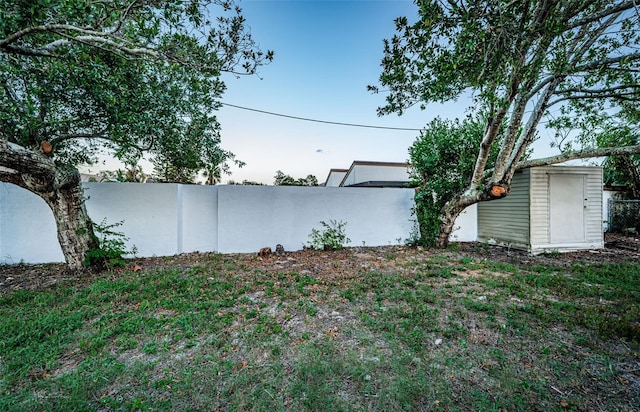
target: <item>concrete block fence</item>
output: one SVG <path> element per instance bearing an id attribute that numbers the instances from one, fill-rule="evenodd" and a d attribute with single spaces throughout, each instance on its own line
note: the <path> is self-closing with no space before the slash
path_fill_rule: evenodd
<path id="1" fill-rule="evenodd" d="M 300 250 L 307 241 L 312 228 L 320 228 L 320 221 L 341 220 L 347 223 L 345 230 L 351 241 L 350 246 L 375 246 L 398 244 L 410 236 L 414 223 L 412 212 L 414 204 L 413 189 L 377 188 L 251 186 L 210 186 L 166 184 L 108 183 L 84 183 L 88 214 L 96 223 L 105 220 L 107 224 L 123 222 L 116 230 L 124 233 L 130 246 L 135 245 L 139 257 L 171 255 L 196 251 L 228 253 L 255 252 L 262 247 L 282 244 L 286 250 Z M 64 258 L 58 243 L 53 214 L 41 198 L 12 184 L 0 183 L 0 264 L 63 262 Z M 467 236 L 475 239 L 475 232 Z"/>

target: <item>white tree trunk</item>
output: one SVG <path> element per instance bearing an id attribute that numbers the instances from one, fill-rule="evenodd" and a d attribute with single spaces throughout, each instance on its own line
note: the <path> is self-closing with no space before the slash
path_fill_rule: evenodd
<path id="1" fill-rule="evenodd" d="M 510 191 L 510 181 L 509 184 L 494 184 L 487 187 L 479 188 L 468 188 L 459 195 L 448 201 L 443 208 L 440 214 L 440 219 L 441 223 L 436 245 L 439 248 L 446 248 L 449 243 L 449 238 L 453 230 L 456 218 L 463 212 L 466 207 L 484 201 L 496 200 L 507 196 Z"/>

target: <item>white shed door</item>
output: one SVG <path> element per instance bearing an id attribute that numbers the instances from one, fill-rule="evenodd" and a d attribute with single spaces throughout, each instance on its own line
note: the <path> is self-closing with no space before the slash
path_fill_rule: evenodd
<path id="1" fill-rule="evenodd" d="M 586 230 L 585 225 L 585 207 L 586 203 L 585 194 L 585 176 L 564 174 L 551 174 L 549 182 L 550 202 L 550 240 L 552 244 L 584 242 Z"/>

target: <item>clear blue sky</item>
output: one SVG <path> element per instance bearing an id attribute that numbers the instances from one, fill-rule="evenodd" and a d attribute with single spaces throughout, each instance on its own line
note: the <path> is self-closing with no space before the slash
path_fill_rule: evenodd
<path id="1" fill-rule="evenodd" d="M 376 108 L 384 103 L 384 94 L 375 95 L 367 91 L 367 84 L 378 84 L 383 54 L 383 39 L 391 37 L 395 31 L 394 18 L 401 16 L 416 20 L 417 8 L 411 0 L 239 0 L 253 37 L 264 50 L 275 50 L 274 62 L 260 69 L 260 76 L 236 78 L 225 75 L 227 89 L 222 101 L 235 105 L 294 116 L 330 121 L 390 127 L 421 128 L 436 115 L 453 118 L 463 116 L 467 105 L 461 102 L 445 105 L 432 105 L 423 111 L 416 107 L 400 117 L 396 115 L 377 117 Z M 217 115 L 222 127 L 222 147 L 237 154 L 237 158 L 248 164 L 241 169 L 233 168 L 233 175 L 222 180 L 252 180 L 271 184 L 277 169 L 296 178 L 312 174 L 322 183 L 331 168 L 348 168 L 353 160 L 393 161 L 402 162 L 408 160 L 408 148 L 418 135 L 416 131 L 399 131 L 330 125 L 289 119 L 224 106 Z"/>
<path id="2" fill-rule="evenodd" d="M 222 77 L 228 88 L 221 100 L 229 104 L 292 116 L 335 122 L 351 123 L 375 126 L 420 129 L 436 116 L 447 118 L 463 117 L 471 101 L 463 99 L 443 105 L 429 104 L 424 111 L 417 107 L 411 108 L 401 116 L 393 115 L 377 117 L 376 108 L 385 104 L 384 93 L 376 95 L 367 91 L 367 85 L 378 85 L 383 54 L 383 39 L 392 37 L 395 32 L 394 18 L 405 15 L 411 21 L 417 20 L 417 6 L 410 0 L 238 0 L 252 35 L 263 50 L 275 50 L 274 62 L 260 69 L 259 76 L 237 78 L 227 74 Z M 235 153 L 238 159 L 247 163 L 243 168 L 232 167 L 232 176 L 223 176 L 223 182 L 248 180 L 271 184 L 277 169 L 298 179 L 313 173 L 322 184 L 331 168 L 348 168 L 354 160 L 401 162 L 408 161 L 408 149 L 420 132 L 340 126 L 296 120 L 223 106 L 217 114 L 221 126 L 222 147 Z M 549 148 L 549 132 L 541 131 L 542 139 L 534 144 L 534 158 L 557 153 Z M 105 165 L 86 168 L 89 173 L 121 167 L 110 160 Z M 146 171 L 152 170 L 151 163 L 142 161 Z"/>

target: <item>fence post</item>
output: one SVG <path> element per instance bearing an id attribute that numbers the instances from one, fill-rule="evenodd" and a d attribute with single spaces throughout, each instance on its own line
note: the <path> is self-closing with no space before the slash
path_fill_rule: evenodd
<path id="1" fill-rule="evenodd" d="M 612 198 L 609 198 L 607 201 L 607 231 L 611 231 L 611 226 L 612 222 L 613 210 L 612 212 L 613 205 Z"/>
<path id="2" fill-rule="evenodd" d="M 183 184 L 177 184 L 176 203 L 176 214 L 177 222 L 176 220 L 177 228 L 177 242 L 176 246 L 177 250 L 177 254 L 183 253 L 183 191 Z"/>

